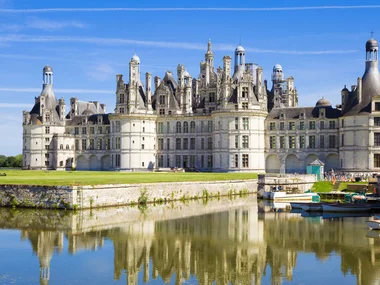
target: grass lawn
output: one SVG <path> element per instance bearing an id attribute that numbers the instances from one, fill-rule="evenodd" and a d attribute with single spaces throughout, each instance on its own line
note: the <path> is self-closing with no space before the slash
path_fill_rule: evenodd
<path id="1" fill-rule="evenodd" d="M 157 182 L 175 182 L 198 181 L 236 180 L 240 180 L 257 179 L 257 173 L 187 173 L 181 172 L 175 173 L 151 172 L 147 173 L 137 172 L 132 173 L 124 172 L 108 172 L 86 171 L 49 171 L 15 170 L 0 170 L 1 173 L 6 173 L 7 176 L 0 176 L 0 185 L 7 184 L 17 184 L 40 185 L 58 186 L 81 185 L 114 184 L 154 183 Z"/>
<path id="2" fill-rule="evenodd" d="M 315 192 L 328 192 L 333 191 L 334 186 L 331 182 L 327 181 L 322 181 L 318 182 L 315 182 L 313 185 L 312 190 Z M 347 190 L 347 184 L 359 184 L 368 185 L 368 182 L 341 182 L 337 190 L 338 191 L 342 191 Z"/>

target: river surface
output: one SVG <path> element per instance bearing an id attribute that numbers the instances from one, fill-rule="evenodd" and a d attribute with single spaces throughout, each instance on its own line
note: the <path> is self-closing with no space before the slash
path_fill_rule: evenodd
<path id="1" fill-rule="evenodd" d="M 329 216 L 311 217 L 283 210 L 273 210 L 273 206 L 256 200 L 256 195 L 244 198 L 198 201 L 152 206 L 144 209 L 123 207 L 73 212 L 63 211 L 0 209 L 0 284 L 201 284 L 360 284 L 367 285 L 380 283 L 380 233 L 369 231 L 365 222 L 369 217 L 339 217 Z"/>

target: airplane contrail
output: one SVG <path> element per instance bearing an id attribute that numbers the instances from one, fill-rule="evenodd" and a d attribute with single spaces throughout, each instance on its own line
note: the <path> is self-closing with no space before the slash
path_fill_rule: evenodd
<path id="1" fill-rule="evenodd" d="M 206 8 L 199 7 L 189 8 L 176 8 L 172 7 L 162 8 L 125 8 L 119 7 L 111 8 L 48 8 L 26 9 L 0 9 L 0 13 L 36 13 L 59 12 L 117 12 L 140 11 L 142 12 L 147 11 L 213 11 L 279 11 L 291 11 L 314 10 L 322 10 L 355 9 L 379 9 L 380 5 L 350 5 L 352 6 L 344 5 L 339 6 L 313 6 L 291 7 L 273 7 L 251 8 L 248 7 L 238 8 L 227 7 L 223 8 L 216 7 Z"/>

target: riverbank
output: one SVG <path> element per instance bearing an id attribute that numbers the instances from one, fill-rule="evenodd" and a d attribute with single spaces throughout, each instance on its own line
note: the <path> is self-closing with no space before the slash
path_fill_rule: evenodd
<path id="1" fill-rule="evenodd" d="M 186 182 L 156 183 L 124 184 L 90 185 L 56 186 L 26 185 L 0 185 L 0 206 L 7 207 L 37 208 L 56 209 L 86 209 L 126 205 L 145 205 L 149 203 L 162 203 L 170 201 L 183 201 L 193 199 L 207 199 L 211 197 L 231 196 L 235 195 L 257 193 L 257 179 L 249 180 L 208 181 Z"/>

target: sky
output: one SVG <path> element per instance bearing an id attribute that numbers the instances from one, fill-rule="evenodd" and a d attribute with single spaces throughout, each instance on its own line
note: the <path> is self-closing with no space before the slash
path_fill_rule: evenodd
<path id="1" fill-rule="evenodd" d="M 212 43 L 215 67 L 221 66 L 224 54 L 233 57 L 234 49 L 240 43 L 246 50 L 246 62 L 256 63 L 264 69 L 264 78 L 269 81 L 273 66 L 277 63 L 282 65 L 285 76 L 294 76 L 299 98 L 299 106 L 313 106 L 318 99 L 325 97 L 334 105 L 340 104 L 340 91 L 346 84 L 348 88 L 356 83 L 358 77 L 363 75 L 365 60 L 365 44 L 373 31 L 374 38 L 380 38 L 380 30 L 377 21 L 380 10 L 379 1 L 324 0 L 312 1 L 296 0 L 244 1 L 207 0 L 177 1 L 115 0 L 111 1 L 95 0 L 49 0 L 0 0 L 0 110 L 1 114 L 0 129 L 3 138 L 0 142 L 0 154 L 15 155 L 22 152 L 22 110 L 31 110 L 35 97 L 40 95 L 42 84 L 42 70 L 45 65 L 51 65 L 54 71 L 54 88 L 57 99 L 63 97 L 68 103 L 72 96 L 84 101 L 99 101 L 107 105 L 107 112 L 113 112 L 115 105 L 116 74 L 122 74 L 128 79 L 128 63 L 135 52 L 140 57 L 142 79 L 147 71 L 162 78 L 167 70 L 175 71 L 180 62 L 193 77 L 199 77 L 199 63 L 204 59 L 208 38 Z"/>

